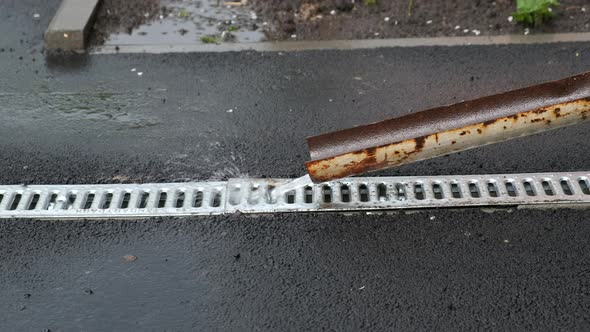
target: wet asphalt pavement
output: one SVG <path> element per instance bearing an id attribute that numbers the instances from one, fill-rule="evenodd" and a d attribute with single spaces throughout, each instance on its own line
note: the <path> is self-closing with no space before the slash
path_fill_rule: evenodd
<path id="1" fill-rule="evenodd" d="M 255 217 L 235 216 L 98 221 L 1 220 L 0 228 L 0 330 L 248 330 L 467 329 L 587 329 L 590 325 L 590 288 L 590 226 L 587 210 L 505 210 L 489 213 L 476 208 L 381 215 L 286 214 Z M 1 1 L 0 7 L 0 92 L 0 184 L 155 182 L 222 179 L 241 176 L 292 177 L 302 175 L 306 156 L 305 136 L 383 119 L 427 108 L 579 73 L 590 69 L 590 44 L 402 48 L 344 51 L 146 55 L 111 55 L 44 58 L 41 52 L 41 35 L 57 2 L 50 0 L 46 8 L 35 8 L 37 1 Z M 414 175 L 590 170 L 589 123 L 411 165 L 380 174 Z M 137 261 L 124 261 L 123 255 L 136 255 Z"/>

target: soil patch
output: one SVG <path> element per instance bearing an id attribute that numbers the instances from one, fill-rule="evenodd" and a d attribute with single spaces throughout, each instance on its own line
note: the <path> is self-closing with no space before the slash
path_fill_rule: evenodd
<path id="1" fill-rule="evenodd" d="M 587 0 L 562 0 L 560 6 L 554 9 L 554 19 L 541 26 L 527 28 L 509 18 L 515 10 L 515 0 L 467 0 L 445 1 L 425 1 L 415 0 L 408 16 L 408 0 L 377 0 L 377 5 L 366 5 L 362 0 L 250 0 L 250 4 L 261 17 L 269 22 L 270 29 L 267 33 L 269 39 L 277 40 L 294 39 L 315 40 L 384 38 L 444 36 L 485 35 L 567 32 L 590 32 L 590 5 Z"/>

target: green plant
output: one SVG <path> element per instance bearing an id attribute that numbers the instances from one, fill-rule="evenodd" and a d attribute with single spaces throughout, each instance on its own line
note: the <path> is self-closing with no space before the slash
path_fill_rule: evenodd
<path id="1" fill-rule="evenodd" d="M 413 0 L 409 0 L 408 5 L 407 16 L 411 16 L 411 14 L 413 6 Z"/>
<path id="2" fill-rule="evenodd" d="M 212 36 L 203 36 L 199 39 L 204 43 L 209 44 L 213 44 L 217 43 L 217 41 L 216 37 Z"/>
<path id="3" fill-rule="evenodd" d="M 184 18 L 188 18 L 190 16 L 190 12 L 189 11 L 185 9 L 181 9 L 178 15 L 179 17 Z"/>
<path id="4" fill-rule="evenodd" d="M 363 1 L 365 6 L 376 6 L 377 4 L 377 0 L 365 0 Z"/>
<path id="5" fill-rule="evenodd" d="M 557 7 L 559 4 L 557 0 L 517 0 L 517 11 L 512 15 L 515 20 L 519 22 L 523 23 L 527 25 L 537 25 L 541 24 L 546 21 L 551 19 L 553 15 L 552 11 L 552 7 Z"/>
<path id="6" fill-rule="evenodd" d="M 229 26 L 227 30 L 229 32 L 234 32 L 238 30 L 238 27 L 236 26 Z"/>

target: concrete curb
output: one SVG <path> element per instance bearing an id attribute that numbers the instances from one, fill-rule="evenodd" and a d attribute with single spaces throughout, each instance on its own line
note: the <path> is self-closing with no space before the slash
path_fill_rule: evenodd
<path id="1" fill-rule="evenodd" d="M 155 54 L 164 53 L 216 52 L 247 51 L 297 51 L 334 49 L 338 50 L 361 49 L 368 49 L 390 47 L 446 46 L 485 45 L 526 44 L 556 43 L 563 42 L 590 42 L 590 33 L 567 33 L 528 35 L 477 36 L 457 37 L 413 38 L 385 39 L 353 40 L 305 41 L 293 41 L 246 43 L 226 43 L 217 45 L 207 44 L 165 44 L 143 45 L 107 45 L 94 48 L 90 53 L 95 54 L 136 53 L 151 53 Z"/>
<path id="2" fill-rule="evenodd" d="M 52 19 L 44 36 L 45 42 L 45 48 L 49 50 L 56 50 L 60 49 L 66 51 L 84 51 L 86 44 L 86 38 L 93 20 L 96 8 L 100 0 L 62 0 L 60 6 Z"/>

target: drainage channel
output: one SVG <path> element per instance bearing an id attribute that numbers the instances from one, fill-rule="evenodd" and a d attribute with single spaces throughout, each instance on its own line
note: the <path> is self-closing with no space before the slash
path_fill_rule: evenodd
<path id="1" fill-rule="evenodd" d="M 590 204 L 590 172 L 546 173 L 411 177 L 357 177 L 319 184 L 313 184 L 279 195 L 272 195 L 273 190 L 282 184 L 287 183 L 289 179 L 230 179 L 229 181 L 149 184 L 70 185 L 18 185 L 0 186 L 0 218 L 132 218 L 154 216 L 210 215 L 241 212 L 250 213 L 386 210 L 452 207 L 526 205 L 576 206 Z"/>

